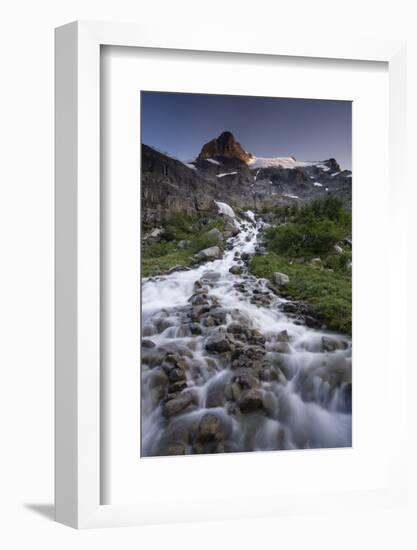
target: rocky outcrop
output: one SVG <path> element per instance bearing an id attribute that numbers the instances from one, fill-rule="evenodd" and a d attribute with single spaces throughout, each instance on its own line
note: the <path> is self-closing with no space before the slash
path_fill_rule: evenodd
<path id="1" fill-rule="evenodd" d="M 183 163 L 167 156 L 145 145 L 142 145 L 142 161 L 141 184 L 142 206 L 142 220 L 144 224 L 155 225 L 164 221 L 171 212 L 177 210 L 185 210 L 191 212 L 208 212 L 214 208 L 213 199 L 217 194 L 215 185 L 207 181 L 203 181 L 197 173 Z"/>
<path id="2" fill-rule="evenodd" d="M 198 160 L 212 159 L 216 160 L 219 156 L 221 160 L 223 157 L 236 159 L 244 163 L 246 163 L 252 159 L 253 155 L 245 151 L 242 147 L 239 142 L 236 141 L 233 135 L 230 131 L 225 131 L 218 137 L 213 139 L 204 145 L 197 159 Z"/>
<path id="3" fill-rule="evenodd" d="M 280 272 L 277 272 L 273 273 L 272 278 L 273 283 L 279 286 L 283 286 L 288 284 L 290 280 L 289 279 L 288 275 L 285 274 Z"/>

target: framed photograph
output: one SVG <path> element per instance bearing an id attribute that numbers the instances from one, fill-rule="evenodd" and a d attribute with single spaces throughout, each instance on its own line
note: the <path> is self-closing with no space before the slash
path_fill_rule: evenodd
<path id="1" fill-rule="evenodd" d="M 406 282 L 407 220 L 405 216 L 405 45 L 386 41 L 324 43 L 230 32 L 214 39 L 209 29 L 185 37 L 173 30 L 129 25 L 75 22 L 56 30 L 56 520 L 77 528 L 208 519 L 253 517 L 334 509 L 368 509 L 373 506 L 400 506 L 406 498 L 405 409 L 406 376 L 405 331 Z"/>

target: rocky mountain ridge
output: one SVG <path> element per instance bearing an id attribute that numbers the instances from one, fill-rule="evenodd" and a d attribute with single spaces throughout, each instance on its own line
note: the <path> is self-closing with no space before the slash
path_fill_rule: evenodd
<path id="1" fill-rule="evenodd" d="M 144 223 L 151 225 L 159 223 L 173 210 L 184 210 L 194 213 L 208 213 L 215 209 L 214 200 L 224 201 L 236 208 L 249 209 L 256 211 L 265 210 L 275 205 L 305 202 L 328 195 L 337 195 L 349 206 L 351 205 L 352 183 L 352 173 L 348 170 L 342 170 L 336 160 L 332 158 L 322 161 L 298 161 L 293 157 L 259 158 L 245 151 L 230 132 L 223 132 L 220 136 L 205 144 L 196 159 L 190 162 L 182 162 L 144 144 L 142 146 L 142 171 L 141 176 L 142 198 L 142 215 Z"/>

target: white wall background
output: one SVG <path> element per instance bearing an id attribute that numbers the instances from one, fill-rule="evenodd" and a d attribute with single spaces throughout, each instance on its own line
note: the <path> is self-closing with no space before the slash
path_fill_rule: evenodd
<path id="1" fill-rule="evenodd" d="M 157 0 L 142 3 L 138 0 L 10 0 L 0 8 L 0 152 L 0 263 L 0 463 L 0 546 L 4 548 L 90 548 L 158 548 L 166 545 L 171 549 L 237 547 L 241 548 L 268 547 L 338 549 L 372 546 L 381 550 L 395 548 L 416 548 L 417 537 L 412 521 L 417 515 L 416 509 L 360 515 L 291 517 L 260 521 L 168 526 L 77 532 L 52 522 L 53 478 L 53 28 L 75 19 L 106 20 L 177 25 L 184 34 L 190 25 L 212 24 L 214 38 L 218 21 L 257 32 L 306 34 L 310 32 L 350 36 L 407 38 L 409 47 L 409 118 L 410 214 L 415 209 L 417 180 L 411 176 L 415 165 L 417 114 L 417 42 L 412 0 L 380 1 L 270 0 L 213 0 L 209 2 Z M 415 341 L 412 310 L 417 301 L 414 282 L 417 278 L 415 246 L 410 252 L 410 342 Z M 417 451 L 411 439 L 417 435 L 416 408 L 412 399 L 417 375 L 410 370 L 410 453 Z M 416 477 L 412 469 L 412 505 L 417 501 Z M 411 214 L 410 231 L 417 235 L 417 216 Z M 395 434 L 387 434 L 387 445 L 395 443 Z M 381 268 L 385 270 L 389 257 L 381 260 Z"/>

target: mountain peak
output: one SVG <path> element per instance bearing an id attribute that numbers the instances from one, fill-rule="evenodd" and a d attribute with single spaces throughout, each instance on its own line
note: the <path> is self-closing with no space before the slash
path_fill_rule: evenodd
<path id="1" fill-rule="evenodd" d="M 226 157 L 238 159 L 247 164 L 254 156 L 243 149 L 239 142 L 236 141 L 234 135 L 229 131 L 223 131 L 219 136 L 204 144 L 199 155 L 198 155 L 197 160 L 215 159 L 215 157 Z"/>

